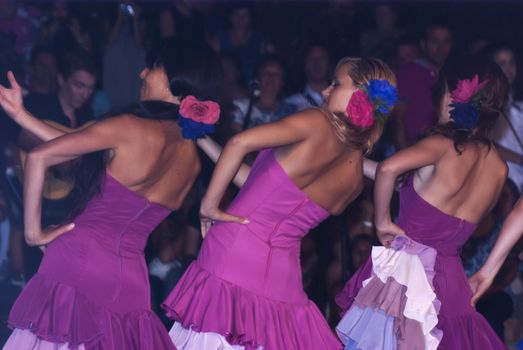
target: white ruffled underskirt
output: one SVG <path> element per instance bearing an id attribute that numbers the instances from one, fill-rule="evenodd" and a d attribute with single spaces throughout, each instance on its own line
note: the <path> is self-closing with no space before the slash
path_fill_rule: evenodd
<path id="1" fill-rule="evenodd" d="M 228 343 L 224 336 L 216 333 L 208 332 L 196 332 L 190 329 L 185 329 L 179 322 L 175 322 L 169 333 L 170 336 L 174 344 L 178 350 L 245 350 L 245 347 L 240 345 L 232 345 Z M 258 347 L 258 350 L 263 350 L 263 347 Z"/>
<path id="2" fill-rule="evenodd" d="M 38 337 L 34 334 L 28 330 L 15 329 L 10 336 L 7 341 L 2 350 L 69 350 L 68 343 L 57 343 L 46 341 Z M 85 348 L 82 344 L 78 349 L 81 350 L 85 350 Z"/>

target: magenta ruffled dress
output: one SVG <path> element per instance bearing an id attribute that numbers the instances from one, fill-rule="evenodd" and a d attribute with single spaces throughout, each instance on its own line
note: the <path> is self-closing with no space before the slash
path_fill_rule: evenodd
<path id="1" fill-rule="evenodd" d="M 164 303 L 167 315 L 176 321 L 170 333 L 174 343 L 179 350 L 190 349 L 229 349 L 306 350 L 341 349 L 342 345 L 331 330 L 315 304 L 307 298 L 302 286 L 300 263 L 300 240 L 330 214 L 307 197 L 291 180 L 277 161 L 273 148 L 260 152 L 242 189 L 227 211 L 233 214 L 247 217 L 251 222 L 245 225 L 237 223 L 216 223 L 205 238 L 197 260 L 191 265 Z"/>
<path id="2" fill-rule="evenodd" d="M 14 331 L 3 349 L 84 349 L 88 350 L 175 349 L 164 326 L 150 308 L 148 272 L 144 258 L 144 249 L 149 233 L 170 213 L 169 209 L 151 202 L 130 190 L 106 174 L 100 195 L 91 200 L 84 212 L 75 219 L 75 228 L 49 244 L 37 273 L 27 284 L 11 310 L 8 323 Z"/>
<path id="3" fill-rule="evenodd" d="M 336 329 L 347 350 L 365 349 L 402 350 L 418 349 L 443 350 L 498 350 L 507 349 L 486 321 L 470 304 L 472 293 L 459 256 L 460 250 L 475 229 L 476 225 L 445 213 L 428 203 L 414 191 L 412 177 L 403 184 L 400 195 L 400 214 L 396 223 L 406 232 L 406 236 L 397 237 L 390 248 L 374 247 L 370 257 L 348 282 L 335 301 L 344 311 L 344 315 Z"/>

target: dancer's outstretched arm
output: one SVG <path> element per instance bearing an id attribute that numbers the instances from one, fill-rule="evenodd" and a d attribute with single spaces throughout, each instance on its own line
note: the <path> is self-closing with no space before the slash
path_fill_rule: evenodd
<path id="1" fill-rule="evenodd" d="M 217 162 L 223 150 L 221 146 L 209 137 L 197 139 L 197 144 L 208 157 L 215 163 Z M 233 182 L 237 187 L 241 188 L 245 182 L 250 172 L 251 167 L 244 163 L 243 162 L 233 180 Z"/>
<path id="2" fill-rule="evenodd" d="M 520 199 L 507 217 L 504 223 L 499 236 L 495 244 L 484 265 L 473 275 L 468 279 L 473 292 L 473 296 L 470 303 L 474 306 L 480 297 L 488 290 L 512 248 L 523 234 L 523 201 Z"/>
<path id="3" fill-rule="evenodd" d="M 10 89 L 0 85 L 0 105 L 10 118 L 11 118 L 24 129 L 37 137 L 41 141 L 46 142 L 53 139 L 76 130 L 51 122 L 45 122 L 35 117 L 25 109 L 23 103 L 22 90 L 11 71 L 6 74 L 10 84 Z"/>
<path id="4" fill-rule="evenodd" d="M 56 138 L 33 149 L 27 156 L 25 171 L 24 192 L 24 221 L 25 239 L 29 245 L 45 245 L 73 228 L 72 224 L 61 226 L 55 226 L 42 230 L 41 225 L 41 215 L 42 193 L 45 171 L 50 167 L 76 158 L 87 153 L 109 149 L 116 151 L 123 145 L 132 144 L 136 137 L 140 137 L 139 132 L 132 132 L 136 129 L 126 116 L 112 118 L 94 124 L 80 131 L 67 134 Z"/>
<path id="5" fill-rule="evenodd" d="M 394 191 L 397 177 L 402 174 L 409 171 L 433 164 L 436 164 L 448 148 L 448 140 L 441 136 L 432 136 L 424 139 L 411 147 L 401 150 L 389 158 L 379 163 L 377 167 L 374 192 L 375 214 L 375 224 L 379 240 L 384 246 L 389 247 L 395 236 L 404 234 L 403 230 L 392 222 L 390 211 L 390 203 L 392 195 Z"/>
<path id="6" fill-rule="evenodd" d="M 266 148 L 295 144 L 305 140 L 317 133 L 317 127 L 325 121 L 323 115 L 308 111 L 295 114 L 276 122 L 263 125 L 247 130 L 232 137 L 226 145 L 217 163 L 207 192 L 202 200 L 200 209 L 201 225 L 201 231 L 204 238 L 213 221 L 232 221 L 247 224 L 248 219 L 228 214 L 219 209 L 219 204 L 227 187 L 239 169 L 245 155 L 251 152 Z"/>

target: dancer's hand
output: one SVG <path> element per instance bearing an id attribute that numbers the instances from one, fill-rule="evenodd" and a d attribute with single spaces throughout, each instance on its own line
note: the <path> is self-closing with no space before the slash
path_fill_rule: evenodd
<path id="1" fill-rule="evenodd" d="M 473 294 L 471 301 L 471 305 L 474 307 L 483 294 L 489 289 L 493 282 L 494 278 L 493 276 L 489 276 L 481 270 L 477 272 L 468 279 L 468 281 L 470 286 Z"/>
<path id="2" fill-rule="evenodd" d="M 43 230 L 40 234 L 33 236 L 36 236 L 29 241 L 28 240 L 28 244 L 32 246 L 44 246 L 48 244 L 57 238 L 66 233 L 70 231 L 75 227 L 74 223 L 64 225 L 52 225 Z M 31 236 L 26 233 L 26 238 Z"/>
<path id="3" fill-rule="evenodd" d="M 0 105 L 11 118 L 15 119 L 20 113 L 24 109 L 23 104 L 22 90 L 16 80 L 11 70 L 6 74 L 10 84 L 10 88 L 7 88 L 1 85 L 0 86 Z"/>
<path id="4" fill-rule="evenodd" d="M 237 222 L 243 224 L 248 224 L 249 220 L 246 218 L 229 214 L 217 208 L 208 208 L 204 206 L 203 201 L 200 210 L 201 232 L 203 239 L 211 227 L 216 221 L 231 222 Z"/>
<path id="5" fill-rule="evenodd" d="M 391 222 L 386 222 L 388 223 L 377 225 L 376 223 L 376 232 L 379 240 L 385 248 L 390 248 L 391 243 L 397 235 L 405 235 L 405 233 L 400 227 L 395 224 Z"/>

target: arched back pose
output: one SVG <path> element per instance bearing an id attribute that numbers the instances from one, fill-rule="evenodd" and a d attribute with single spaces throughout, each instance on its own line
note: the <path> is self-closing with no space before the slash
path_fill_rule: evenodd
<path id="1" fill-rule="evenodd" d="M 485 320 L 470 304 L 472 294 L 458 254 L 482 217 L 496 202 L 507 176 L 507 166 L 488 137 L 496 118 L 504 112 L 507 100 L 508 84 L 501 70 L 493 62 L 469 60 L 447 64 L 441 72 L 436 92 L 440 102 L 439 124 L 430 135 L 413 146 L 401 151 L 379 164 L 376 175 L 375 192 L 375 222 L 379 238 L 385 247 L 374 247 L 371 258 L 351 279 L 336 300 L 346 313 L 336 329 L 347 349 L 503 349 L 504 345 Z M 390 202 L 397 178 L 402 174 L 406 174 L 400 190 L 400 212 L 396 224 L 391 222 Z"/>
<path id="2" fill-rule="evenodd" d="M 234 136 L 226 145 L 217 163 L 210 185 L 201 205 L 202 230 L 206 237 L 197 260 L 191 265 L 164 304 L 168 316 L 176 321 L 170 333 L 177 349 L 340 349 L 341 345 L 314 304 L 308 300 L 302 288 L 299 257 L 301 240 L 309 230 L 330 215 L 340 213 L 360 192 L 363 185 L 363 153 L 372 146 L 382 132 L 384 120 L 396 102 L 395 78 L 390 69 L 378 59 L 345 58 L 338 63 L 333 84 L 324 91 L 326 102 L 323 109 L 310 109 L 275 122 L 254 128 Z M 256 150 L 261 150 L 239 194 L 225 212 L 219 209 L 220 200 L 227 186 L 237 172 L 245 155 Z"/>
<path id="3" fill-rule="evenodd" d="M 197 101 L 213 97 L 213 78 L 219 75 L 212 61 L 211 52 L 187 46 L 173 46 L 159 52 L 148 67 L 142 71 L 141 103 L 129 107 L 83 129 L 65 133 L 34 118 L 23 108 L 20 88 L 10 73 L 11 89 L 0 88 L 0 104 L 13 119 L 46 142 L 29 153 L 26 163 L 24 187 L 24 211 L 25 236 L 28 244 L 46 247 L 44 257 L 37 273 L 28 283 L 12 308 L 8 323 L 14 330 L 4 349 L 64 349 L 69 348 L 92 349 L 175 349 L 165 328 L 150 308 L 149 284 L 143 251 L 149 233 L 172 211 L 179 207 L 190 189 L 201 167 L 193 138 L 203 135 L 211 129 L 219 114 L 217 103 Z M 83 156 L 75 182 L 79 199 L 71 214 L 72 224 L 42 230 L 40 222 L 41 196 L 45 170 L 51 166 Z"/>

